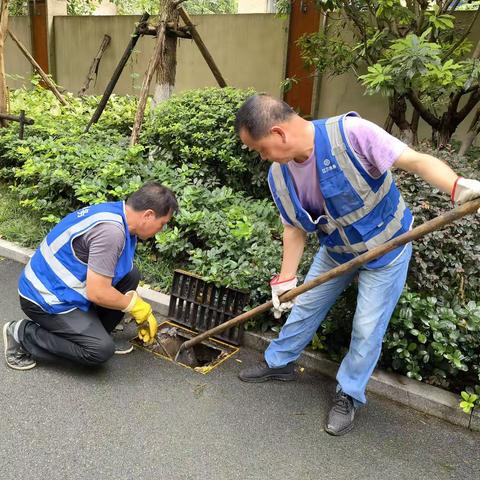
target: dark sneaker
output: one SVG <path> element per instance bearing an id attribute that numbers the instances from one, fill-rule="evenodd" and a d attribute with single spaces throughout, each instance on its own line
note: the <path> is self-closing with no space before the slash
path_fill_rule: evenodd
<path id="1" fill-rule="evenodd" d="M 325 430 L 328 434 L 339 436 L 348 433 L 354 427 L 355 406 L 352 398 L 341 390 L 335 394 L 334 404 L 329 413 L 325 428 Z"/>
<path id="2" fill-rule="evenodd" d="M 270 380 L 291 381 L 296 379 L 296 376 L 293 362 L 283 367 L 275 368 L 270 368 L 265 362 L 261 362 L 253 367 L 251 367 L 241 370 L 239 377 L 242 381 L 256 383 Z"/>
<path id="3" fill-rule="evenodd" d="M 114 353 L 118 355 L 122 355 L 130 353 L 133 351 L 133 346 L 128 340 L 118 337 L 114 334 L 112 336 L 115 345 L 115 349 Z"/>
<path id="4" fill-rule="evenodd" d="M 32 359 L 31 355 L 23 349 L 19 343 L 15 340 L 13 332 L 15 327 L 16 321 L 12 321 L 5 324 L 3 328 L 3 335 L 5 359 L 8 366 L 13 369 L 20 370 L 27 370 L 36 367 L 36 361 Z"/>

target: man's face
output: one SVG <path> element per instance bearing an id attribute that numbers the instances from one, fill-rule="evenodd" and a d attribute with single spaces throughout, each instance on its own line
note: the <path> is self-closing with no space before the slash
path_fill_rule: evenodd
<path id="1" fill-rule="evenodd" d="M 280 127 L 276 126 L 271 128 L 270 132 L 265 136 L 257 140 L 253 139 L 245 129 L 241 128 L 239 135 L 242 142 L 249 148 L 258 152 L 263 160 L 267 160 L 272 162 L 287 163 L 292 160 L 291 149 L 287 142 L 287 136 L 285 130 Z"/>
<path id="2" fill-rule="evenodd" d="M 138 224 L 135 232 L 138 237 L 142 240 L 146 240 L 154 236 L 163 229 L 163 228 L 168 222 L 172 218 L 172 213 L 159 217 L 156 216 L 154 210 L 147 210 L 142 213 L 141 218 Z"/>

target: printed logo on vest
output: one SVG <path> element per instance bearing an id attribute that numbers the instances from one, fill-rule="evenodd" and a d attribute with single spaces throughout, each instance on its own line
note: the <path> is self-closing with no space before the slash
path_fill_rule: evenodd
<path id="1" fill-rule="evenodd" d="M 330 171 L 337 169 L 337 168 L 336 164 L 332 164 L 331 160 L 329 159 L 324 159 L 323 163 L 325 167 L 321 169 L 322 173 L 324 173 L 324 174 Z"/>
<path id="2" fill-rule="evenodd" d="M 77 212 L 77 217 L 81 218 L 81 217 L 85 216 L 88 212 L 89 211 L 89 207 L 86 207 L 82 209 Z"/>

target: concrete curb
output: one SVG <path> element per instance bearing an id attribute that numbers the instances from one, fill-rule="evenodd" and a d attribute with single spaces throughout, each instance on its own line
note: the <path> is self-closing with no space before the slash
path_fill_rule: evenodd
<path id="1" fill-rule="evenodd" d="M 441 389 L 400 375 L 390 373 L 380 370 L 375 370 L 367 386 L 367 391 L 382 396 L 423 413 L 437 417 L 453 424 L 468 427 L 469 417 L 459 409 L 459 396 Z M 334 379 L 339 365 L 319 353 L 305 350 L 297 361 L 298 365 L 317 371 L 330 378 Z M 168 309 L 170 296 L 144 287 L 139 287 L 139 292 L 144 299 L 151 303 L 153 310 L 163 316 L 168 316 Z M 21 247 L 10 242 L 0 239 L 0 256 L 25 264 L 33 254 L 33 250 Z M 243 338 L 244 346 L 260 351 L 264 351 L 275 335 L 271 334 L 262 334 L 246 331 Z M 472 418 L 470 428 L 475 431 L 480 431 L 480 412 L 476 411 Z"/>

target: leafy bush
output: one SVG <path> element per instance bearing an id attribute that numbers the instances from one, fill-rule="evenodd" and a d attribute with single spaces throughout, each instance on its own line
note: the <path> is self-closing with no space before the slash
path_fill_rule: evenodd
<path id="1" fill-rule="evenodd" d="M 471 301 L 464 305 L 456 304 L 447 304 L 438 307 L 436 298 L 407 291 L 402 296 L 391 321 L 391 325 L 384 342 L 385 347 L 382 362 L 396 370 L 418 380 L 424 379 L 429 383 L 441 386 L 457 388 L 468 383 L 480 383 L 480 303 Z"/>
<path id="2" fill-rule="evenodd" d="M 409 271 L 408 284 L 413 291 L 424 292 L 436 297 L 440 304 L 444 301 L 451 301 L 458 297 L 463 301 L 480 300 L 480 277 L 479 273 L 480 257 L 480 215 L 470 215 L 459 220 L 447 228 L 432 233 L 414 242 L 413 255 Z M 416 177 L 403 171 L 398 171 L 395 175 L 399 186 L 406 201 L 415 216 L 415 225 L 419 225 L 447 211 L 452 208 L 448 195 L 440 192 Z M 432 151 L 426 143 L 419 147 L 420 151 L 431 154 L 446 161 L 456 172 L 467 178 L 478 178 L 480 163 L 459 156 L 451 149 Z"/>
<path id="3" fill-rule="evenodd" d="M 235 113 L 247 97 L 255 92 L 248 90 L 240 90 L 232 88 L 206 88 L 201 90 L 192 90 L 173 97 L 158 106 L 146 126 L 141 142 L 146 145 L 156 145 L 157 149 L 153 153 L 158 157 L 162 157 L 171 164 L 177 166 L 185 164 L 199 166 L 204 175 L 217 180 L 219 185 L 228 186 L 238 191 L 244 191 L 249 195 L 259 198 L 269 197 L 266 176 L 268 169 L 268 162 L 262 162 L 257 153 L 245 149 L 234 132 L 234 123 Z"/>
<path id="4" fill-rule="evenodd" d="M 17 139 L 17 126 L 13 123 L 0 138 L 0 177 L 14 183 L 11 188 L 23 205 L 39 213 L 46 221 L 55 222 L 69 212 L 86 204 L 123 198 L 136 189 L 141 182 L 136 170 L 143 164 L 143 146 L 129 147 L 127 133 L 134 114 L 134 101 L 127 97 L 113 97 L 100 123 L 93 126 L 89 133 L 83 133 L 98 101 L 97 97 L 85 97 L 81 99 L 68 96 L 68 106 L 61 108 L 51 92 L 38 88 L 31 91 L 17 90 L 11 94 L 12 110 L 16 111 L 21 105 L 35 122 L 33 126 L 27 126 L 25 140 Z"/>

